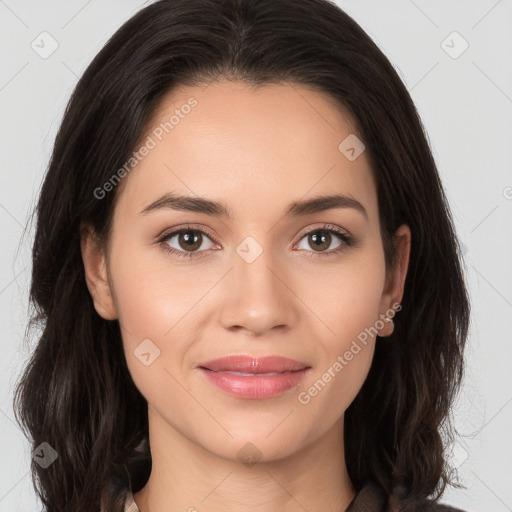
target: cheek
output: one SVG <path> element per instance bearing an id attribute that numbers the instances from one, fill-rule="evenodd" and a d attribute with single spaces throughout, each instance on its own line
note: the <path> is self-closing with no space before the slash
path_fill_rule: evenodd
<path id="1" fill-rule="evenodd" d="M 325 425 L 331 425 L 345 412 L 357 395 L 367 377 L 373 357 L 375 345 L 375 337 L 362 331 L 364 336 L 360 335 L 359 330 L 354 323 L 353 332 L 358 332 L 359 336 L 350 336 L 349 332 L 338 335 L 335 341 L 324 345 L 325 350 L 324 357 L 318 361 L 314 372 L 297 397 L 297 401 L 311 417 L 322 417 Z"/>
<path id="2" fill-rule="evenodd" d="M 328 278 L 319 274 L 309 273 L 307 280 L 318 283 L 328 283 L 320 292 L 320 288 L 308 287 L 309 293 L 303 295 L 321 319 L 324 329 L 316 331 L 319 343 L 318 352 L 322 354 L 315 370 L 298 401 L 314 413 L 327 415 L 332 422 L 344 412 L 358 393 L 366 378 L 372 362 L 376 338 L 375 324 L 378 319 L 385 276 L 384 258 L 379 258 L 379 251 L 361 253 L 346 258 L 335 271 L 329 271 Z"/>
<path id="3" fill-rule="evenodd" d="M 185 265 L 180 266 L 172 265 L 166 257 L 164 250 L 157 247 L 139 247 L 126 244 L 121 251 L 118 247 L 113 250 L 111 260 L 113 262 L 111 271 L 114 287 L 119 318 L 132 341 L 142 338 L 166 339 L 171 337 L 175 328 L 191 309 L 207 288 L 197 277 L 197 272 L 190 266 Z"/>
<path id="4" fill-rule="evenodd" d="M 319 265 L 310 265 L 293 278 L 297 284 L 297 294 L 301 299 L 318 317 L 324 325 L 326 334 L 323 338 L 332 340 L 331 346 L 339 351 L 344 351 L 344 346 L 366 329 L 374 325 L 379 316 L 385 277 L 385 266 L 383 253 L 379 252 L 378 247 L 372 247 L 368 245 L 367 249 L 357 249 L 347 253 L 338 262 Z"/>
<path id="5" fill-rule="evenodd" d="M 124 247 L 122 252 L 118 250 L 112 252 L 111 277 L 116 298 L 116 304 L 127 363 L 135 384 L 144 395 L 154 389 L 162 389 L 169 386 L 169 372 L 174 374 L 187 351 L 189 341 L 195 337 L 187 322 L 190 316 L 190 311 L 197 300 L 198 288 L 197 280 L 183 272 L 170 272 L 168 267 L 162 269 L 162 262 L 165 258 L 155 260 L 151 253 L 156 251 L 144 251 L 134 248 Z"/>

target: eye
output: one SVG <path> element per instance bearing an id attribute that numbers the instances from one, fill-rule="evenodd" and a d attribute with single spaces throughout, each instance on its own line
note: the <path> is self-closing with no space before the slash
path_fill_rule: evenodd
<path id="1" fill-rule="evenodd" d="M 185 226 L 186 227 L 177 228 L 163 235 L 156 243 L 162 246 L 165 251 L 177 257 L 186 259 L 200 257 L 200 253 L 212 248 L 214 236 L 202 229 Z M 303 234 L 297 248 L 306 251 L 310 257 L 323 256 L 330 256 L 339 253 L 354 244 L 352 235 L 349 235 L 337 226 L 328 224 L 309 231 Z M 300 246 L 303 240 L 314 250 L 312 250 Z M 339 245 L 332 249 L 332 244 L 336 239 L 340 240 Z"/>
<path id="2" fill-rule="evenodd" d="M 164 247 L 164 250 L 180 258 L 189 258 L 196 257 L 198 252 L 202 252 L 213 247 L 209 246 L 207 241 L 212 242 L 210 234 L 201 229 L 186 226 L 172 231 L 165 234 L 156 242 Z"/>
<path id="3" fill-rule="evenodd" d="M 332 225 L 326 225 L 309 231 L 302 235 L 301 244 L 304 239 L 304 245 L 308 245 L 313 248 L 313 252 L 304 247 L 298 246 L 299 249 L 305 249 L 313 253 L 309 256 L 326 256 L 336 254 L 344 250 L 353 244 L 352 237 L 336 226 Z M 342 241 L 333 250 L 332 247 L 332 243 L 336 241 L 336 238 Z M 327 251 L 330 247 L 332 250 L 331 250 Z"/>

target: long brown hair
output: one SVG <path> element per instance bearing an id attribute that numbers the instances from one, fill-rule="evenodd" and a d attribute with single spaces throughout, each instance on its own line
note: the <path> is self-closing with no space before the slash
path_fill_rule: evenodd
<path id="1" fill-rule="evenodd" d="M 119 490 L 131 486 L 134 493 L 144 486 L 152 467 L 148 445 L 147 402 L 135 386 L 127 369 L 118 321 L 105 321 L 97 313 L 86 285 L 80 248 L 81 222 L 91 223 L 100 239 L 107 241 L 119 187 L 99 200 L 95 192 L 128 160 L 161 98 L 179 84 L 200 85 L 223 76 L 257 86 L 285 81 L 309 86 L 325 93 L 353 115 L 369 156 L 377 185 L 382 237 L 388 269 L 393 259 L 392 233 L 404 222 L 410 227 L 413 239 L 401 313 L 395 317 L 395 330 L 387 342 L 377 343 L 370 374 L 345 415 L 346 464 L 356 490 L 371 477 L 389 493 L 401 481 L 408 496 L 440 496 L 451 477 L 443 447 L 451 438 L 450 409 L 463 375 L 463 352 L 468 329 L 470 308 L 462 271 L 461 253 L 447 201 L 422 124 L 409 93 L 390 62 L 355 21 L 328 0 L 160 0 L 139 11 L 114 34 L 82 75 L 67 105 L 34 214 L 37 214 L 30 299 L 35 308 L 28 325 L 41 328 L 37 346 L 15 389 L 15 414 L 34 448 L 47 441 L 59 455 L 56 461 L 45 469 L 32 461 L 32 474 L 36 491 L 48 511 L 123 510 Z"/>

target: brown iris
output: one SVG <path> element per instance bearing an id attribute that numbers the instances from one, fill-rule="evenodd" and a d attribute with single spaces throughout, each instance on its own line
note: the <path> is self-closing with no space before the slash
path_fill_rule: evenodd
<path id="1" fill-rule="evenodd" d="M 178 233 L 178 242 L 180 247 L 187 251 L 192 252 L 196 250 L 201 246 L 202 242 L 202 234 L 199 232 L 191 230 L 186 231 Z"/>
<path id="2" fill-rule="evenodd" d="M 309 242 L 312 248 L 316 247 L 320 250 L 328 249 L 331 243 L 331 235 L 329 231 L 323 230 L 318 230 L 313 233 L 308 235 L 308 244 Z"/>

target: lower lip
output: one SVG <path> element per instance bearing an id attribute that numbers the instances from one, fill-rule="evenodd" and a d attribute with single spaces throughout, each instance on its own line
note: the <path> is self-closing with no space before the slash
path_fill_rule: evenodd
<path id="1" fill-rule="evenodd" d="M 302 381 L 306 374 L 308 368 L 301 370 L 270 375 L 259 374 L 247 375 L 218 371 L 218 372 L 200 368 L 205 376 L 210 382 L 230 395 L 246 399 L 264 399 L 274 397 L 296 386 Z"/>

